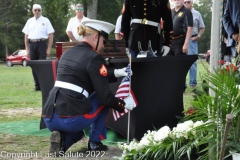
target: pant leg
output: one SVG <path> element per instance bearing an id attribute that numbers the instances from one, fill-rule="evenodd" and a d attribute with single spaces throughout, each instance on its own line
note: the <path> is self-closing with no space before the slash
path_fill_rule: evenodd
<path id="1" fill-rule="evenodd" d="M 72 120 L 73 121 L 78 118 L 75 118 L 77 117 L 68 119 L 70 121 L 66 121 L 64 122 L 60 120 L 59 122 L 59 118 L 60 119 L 57 115 L 55 111 L 54 110 L 53 117 L 51 118 L 44 118 L 44 121 L 47 127 L 51 132 L 56 131 L 58 131 L 64 134 L 65 138 L 65 142 L 66 146 L 65 147 L 65 151 L 66 151 L 75 143 L 82 139 L 82 138 L 84 134 L 83 129 L 77 130 L 73 132 L 69 132 L 68 129 L 68 127 L 65 127 L 65 124 Z M 77 127 L 76 125 L 75 128 Z"/>
<path id="2" fill-rule="evenodd" d="M 195 61 L 190 68 L 189 73 L 189 85 L 196 86 L 197 84 L 197 61 Z M 197 55 L 198 53 L 198 43 L 199 42 L 190 40 L 188 48 L 188 53 L 186 54 L 191 55 Z"/>
<path id="3" fill-rule="evenodd" d="M 231 58 L 231 62 L 234 62 L 235 53 L 236 51 L 236 47 L 235 46 L 231 46 L 231 51 L 232 53 Z"/>
<path id="4" fill-rule="evenodd" d="M 38 60 L 38 53 L 37 51 L 38 47 L 37 43 L 29 43 L 29 52 L 30 60 Z M 32 69 L 32 73 L 34 81 L 34 85 L 36 89 L 40 89 L 40 84 L 38 80 L 37 76 L 33 70 Z"/>
<path id="5" fill-rule="evenodd" d="M 66 148 L 69 148 L 73 144 L 80 140 L 82 137 L 82 130 L 91 126 L 90 135 L 90 140 L 93 141 L 100 141 L 106 138 L 106 124 L 108 111 L 109 109 L 100 104 L 100 103 L 95 93 L 89 97 L 93 106 L 93 109 L 87 114 L 80 116 L 68 118 L 62 118 L 58 117 L 55 111 L 55 109 L 52 118 L 44 118 L 45 123 L 49 130 L 52 131 L 58 131 L 64 133 L 64 134 L 66 138 L 66 144 L 67 144 Z"/>
<path id="6" fill-rule="evenodd" d="M 46 41 L 41 41 L 40 43 L 39 41 L 38 48 L 38 60 L 46 59 L 47 44 Z"/>

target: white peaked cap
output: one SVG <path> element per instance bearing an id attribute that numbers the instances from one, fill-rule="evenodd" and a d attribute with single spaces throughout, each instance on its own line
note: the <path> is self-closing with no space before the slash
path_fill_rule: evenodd
<path id="1" fill-rule="evenodd" d="M 34 4 L 33 7 L 33 9 L 41 9 L 41 5 L 37 4 Z"/>
<path id="2" fill-rule="evenodd" d="M 84 20 L 83 22 L 82 20 L 82 25 L 86 26 L 87 27 L 91 28 L 97 31 L 103 36 L 107 39 L 108 39 L 108 35 L 115 27 L 116 26 L 112 24 L 104 21 L 94 20 Z"/>

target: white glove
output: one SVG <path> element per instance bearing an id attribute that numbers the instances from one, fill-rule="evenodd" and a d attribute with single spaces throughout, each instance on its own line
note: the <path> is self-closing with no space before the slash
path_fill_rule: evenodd
<path id="1" fill-rule="evenodd" d="M 134 107 L 134 101 L 132 97 L 128 96 L 128 97 L 124 99 L 125 105 L 124 107 L 129 110 L 132 110 Z"/>
<path id="2" fill-rule="evenodd" d="M 169 52 L 170 48 L 167 46 L 162 46 L 162 54 L 163 52 L 162 56 L 166 56 Z"/>
<path id="3" fill-rule="evenodd" d="M 116 69 L 114 70 L 114 74 L 116 78 L 121 77 L 127 76 L 127 73 L 124 71 L 126 71 L 126 67 L 125 67 L 121 69 Z"/>

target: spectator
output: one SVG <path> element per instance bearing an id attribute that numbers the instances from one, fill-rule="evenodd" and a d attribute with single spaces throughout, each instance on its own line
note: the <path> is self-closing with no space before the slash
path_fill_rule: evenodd
<path id="1" fill-rule="evenodd" d="M 193 0 L 184 0 L 184 6 L 190 10 L 191 10 L 193 18 L 193 29 L 190 41 L 188 46 L 188 50 L 187 55 L 198 55 L 198 41 L 203 34 L 205 29 L 205 26 L 201 15 L 197 10 L 193 9 Z M 195 88 L 197 84 L 197 62 L 196 60 L 190 68 L 189 73 L 190 80 L 189 83 L 190 87 Z"/>
<path id="2" fill-rule="evenodd" d="M 228 36 L 227 47 L 231 47 L 232 53 L 232 57 L 236 56 L 235 55 L 235 50 L 236 44 L 239 40 L 239 36 L 240 18 L 240 1 L 238 0 L 227 0 L 226 5 L 226 6 L 223 17 L 223 23 L 225 30 L 226 31 Z"/>
<path id="3" fill-rule="evenodd" d="M 148 50 L 148 44 L 150 40 L 153 51 L 157 51 L 158 53 L 162 53 L 162 44 L 160 41 L 161 34 L 165 32 L 165 39 L 163 45 L 169 46 L 170 44 L 172 28 L 173 28 L 172 21 L 171 13 L 170 4 L 168 0 L 141 1 L 133 0 L 125 0 L 125 10 L 122 16 L 121 32 L 126 42 L 126 47 L 130 49 L 131 56 L 135 58 L 139 52 L 138 46 L 138 42 L 140 42 L 141 46 L 144 51 Z M 161 31 L 160 27 L 160 23 L 161 19 L 165 22 L 164 26 L 165 30 Z"/>
<path id="4" fill-rule="evenodd" d="M 77 32 L 77 28 L 81 23 L 81 22 L 85 20 L 89 20 L 89 18 L 85 17 L 84 14 L 84 8 L 82 4 L 78 4 L 75 6 L 75 10 L 76 16 L 70 19 L 68 23 L 68 25 L 66 31 L 67 34 L 70 40 L 70 41 L 77 42 L 77 41 L 81 41 L 82 37 L 83 36 L 79 36 Z"/>
<path id="5" fill-rule="evenodd" d="M 170 50 L 170 54 L 178 56 L 185 55 L 187 54 L 189 42 L 191 38 L 193 25 L 193 19 L 191 11 L 184 6 L 183 4 L 184 0 L 173 0 L 174 4 L 174 8 L 171 10 L 173 22 L 173 31 L 172 42 Z M 184 82 L 183 88 L 183 92 L 184 92 L 186 88 L 186 84 Z"/>
<path id="6" fill-rule="evenodd" d="M 34 4 L 32 10 L 34 17 L 28 19 L 22 31 L 25 35 L 24 40 L 25 44 L 25 48 L 28 55 L 30 55 L 30 60 L 37 60 L 46 59 L 46 56 L 49 56 L 50 54 L 51 49 L 53 41 L 53 36 L 54 30 L 48 18 L 42 16 L 42 10 L 41 5 L 37 4 Z M 36 75 L 32 69 L 33 79 L 34 77 L 35 86 L 34 91 L 40 91 L 41 89 L 38 79 Z M 46 42 L 48 38 L 48 45 Z"/>
<path id="7" fill-rule="evenodd" d="M 185 0 L 173 0 L 174 4 L 174 8 L 171 10 L 172 14 L 173 24 L 173 34 L 171 48 L 170 52 L 174 55 L 185 55 L 187 54 L 189 42 L 191 38 L 192 34 L 193 23 L 193 19 L 191 11 L 185 7 L 184 8 L 183 1 Z"/>
<path id="8" fill-rule="evenodd" d="M 82 41 L 77 45 L 67 50 L 62 56 L 59 63 L 57 73 L 57 79 L 54 86 L 50 92 L 45 104 L 43 107 L 42 116 L 48 129 L 52 132 L 50 139 L 51 144 L 50 153 L 57 155 L 65 152 L 71 146 L 82 138 L 83 134 L 83 130 L 90 126 L 90 132 L 88 146 L 88 150 L 107 150 L 107 146 L 102 144 L 101 140 L 106 139 L 106 125 L 109 109 L 112 108 L 122 113 L 124 111 L 124 107 L 131 110 L 134 106 L 133 102 L 133 98 L 129 97 L 123 100 L 115 97 L 111 92 L 109 88 L 109 81 L 116 81 L 115 77 L 126 76 L 126 68 L 120 69 L 107 69 L 105 60 L 99 52 L 104 46 L 104 42 L 108 40 L 108 34 L 113 30 L 115 26 L 106 22 L 95 20 L 85 20 L 78 28 L 78 32 L 80 36 L 83 36 Z"/>
<path id="9" fill-rule="evenodd" d="M 117 40 L 121 40 L 122 39 L 122 35 L 120 34 L 121 30 L 122 15 L 120 15 L 117 20 L 115 30 L 114 34 L 115 32 L 115 39 Z M 121 12 L 123 13 L 125 9 L 125 5 L 123 3 L 123 7 Z"/>

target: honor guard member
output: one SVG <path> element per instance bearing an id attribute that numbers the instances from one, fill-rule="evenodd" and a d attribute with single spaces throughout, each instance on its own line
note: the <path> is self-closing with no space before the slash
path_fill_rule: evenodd
<path id="1" fill-rule="evenodd" d="M 46 59 L 46 56 L 49 56 L 50 54 L 51 49 L 53 41 L 53 36 L 54 30 L 48 18 L 42 16 L 42 9 L 40 5 L 38 4 L 34 4 L 32 10 L 34 17 L 30 18 L 26 23 L 22 31 L 25 35 L 24 37 L 25 47 L 27 53 L 30 57 L 30 60 L 37 60 Z M 34 91 L 40 91 L 40 85 L 37 77 L 33 70 L 32 69 L 33 79 L 34 77 L 35 86 Z M 46 42 L 48 38 L 48 46 Z"/>
<path id="2" fill-rule="evenodd" d="M 138 46 L 138 42 L 140 42 L 141 46 L 144 51 L 148 50 L 148 44 L 150 40 L 153 51 L 157 51 L 158 53 L 162 53 L 162 45 L 161 34 L 165 34 L 164 35 L 163 45 L 168 46 L 170 45 L 171 35 L 173 29 L 171 13 L 170 4 L 168 0 L 125 0 L 125 10 L 122 16 L 121 31 L 123 35 L 126 42 L 126 47 L 130 49 L 130 53 L 132 54 L 132 57 L 136 57 L 139 51 Z M 160 23 L 161 19 L 165 22 L 163 32 L 160 28 Z"/>
<path id="3" fill-rule="evenodd" d="M 173 0 L 174 4 L 174 8 L 172 10 L 173 28 L 172 44 L 171 45 L 170 53 L 174 55 L 186 55 L 186 54 L 188 50 L 188 45 L 192 35 L 193 23 L 193 17 L 191 11 L 184 6 L 183 4 L 184 0 Z"/>
<path id="4" fill-rule="evenodd" d="M 42 111 L 42 116 L 48 129 L 52 132 L 50 139 L 51 142 L 50 153 L 54 153 L 58 155 L 65 152 L 67 149 L 82 138 L 84 129 L 90 126 L 90 132 L 88 146 L 88 150 L 106 150 L 107 146 L 103 145 L 100 141 L 106 139 L 106 127 L 107 117 L 110 108 L 114 109 L 120 112 L 123 112 L 125 108 L 132 110 L 134 103 L 133 99 L 130 96 L 123 100 L 115 97 L 111 92 L 109 88 L 109 81 L 116 81 L 116 77 L 125 76 L 127 75 L 126 68 L 120 69 L 107 69 L 106 63 L 103 57 L 99 52 L 104 46 L 104 42 L 108 40 L 108 34 L 113 30 L 115 26 L 106 22 L 95 20 L 85 20 L 78 28 L 78 34 L 83 36 L 82 42 L 79 44 L 67 50 L 62 56 L 59 63 L 57 73 L 57 79 L 54 86 L 50 92 Z"/>

